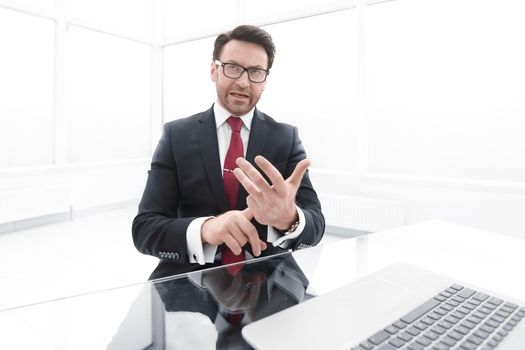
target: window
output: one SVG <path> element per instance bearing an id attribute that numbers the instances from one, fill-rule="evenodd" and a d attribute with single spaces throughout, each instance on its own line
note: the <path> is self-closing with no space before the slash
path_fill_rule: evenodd
<path id="1" fill-rule="evenodd" d="M 68 31 L 66 42 L 65 92 L 65 109 L 67 124 L 67 162 L 83 162 L 138 158 L 149 156 L 150 84 L 150 46 L 71 26 Z"/>
<path id="2" fill-rule="evenodd" d="M 0 128 L 0 167 L 5 168 L 53 164 L 53 121 L 54 25 L 52 21 L 22 14 L 0 8 L 0 45 L 2 49 L 0 56 L 0 113 L 2 126 Z"/>
<path id="3" fill-rule="evenodd" d="M 369 90 L 371 134 L 371 171 L 378 172 L 430 176 L 463 177 L 515 181 L 525 181 L 525 139 L 522 134 L 525 129 L 525 105 L 522 100 L 525 95 L 525 47 L 522 43 L 525 26 L 522 16 L 525 6 L 519 0 L 504 0 L 497 3 L 488 0 L 436 1 L 405 0 L 390 2 L 368 7 L 366 15 L 368 86 Z"/>

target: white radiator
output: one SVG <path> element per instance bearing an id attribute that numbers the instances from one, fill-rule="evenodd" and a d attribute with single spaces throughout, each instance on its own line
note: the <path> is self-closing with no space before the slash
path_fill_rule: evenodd
<path id="1" fill-rule="evenodd" d="M 46 186 L 7 191 L 0 192 L 0 223 L 6 223 L 58 213 L 69 212 L 71 206 L 69 198 L 69 192 L 67 186 L 58 186 Z"/>
<path id="2" fill-rule="evenodd" d="M 327 225 L 336 227 L 373 232 L 391 228 L 399 227 L 404 224 L 404 209 L 403 202 L 395 200 L 391 200 L 351 196 L 323 193 L 319 193 L 322 209 Z"/>

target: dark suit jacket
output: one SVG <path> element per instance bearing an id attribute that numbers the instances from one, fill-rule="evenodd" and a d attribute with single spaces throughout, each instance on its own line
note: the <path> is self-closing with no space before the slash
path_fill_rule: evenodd
<path id="1" fill-rule="evenodd" d="M 140 252 L 158 257 L 162 259 L 151 278 L 162 275 L 164 270 L 179 273 L 183 273 L 213 266 L 213 264 L 202 265 L 189 263 L 186 238 L 186 230 L 191 221 L 198 217 L 216 215 L 229 211 L 224 191 L 219 155 L 216 127 L 213 107 L 206 111 L 190 117 L 169 122 L 164 125 L 164 131 L 154 154 L 138 213 L 133 222 L 132 229 L 134 244 Z M 267 115 L 255 109 L 251 127 L 246 159 L 253 164 L 255 155 L 262 155 L 272 163 L 286 179 L 290 176 L 298 162 L 306 157 L 305 151 L 298 136 L 297 128 L 286 124 L 277 122 Z M 296 203 L 305 213 L 306 225 L 303 232 L 293 243 L 291 248 L 296 249 L 315 245 L 321 240 L 325 225 L 319 201 L 306 172 L 296 197 Z M 241 186 L 238 194 L 237 209 L 245 209 L 247 193 Z M 260 238 L 265 242 L 267 237 L 267 227 L 255 222 Z M 283 250 L 270 246 L 262 255 L 269 255 Z M 249 244 L 245 248 L 250 249 Z"/>

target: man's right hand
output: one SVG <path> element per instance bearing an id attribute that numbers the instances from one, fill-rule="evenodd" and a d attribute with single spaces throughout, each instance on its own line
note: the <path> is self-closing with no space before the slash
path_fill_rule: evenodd
<path id="1" fill-rule="evenodd" d="M 259 256 L 262 250 L 267 249 L 267 244 L 261 240 L 259 238 L 256 228 L 250 221 L 253 217 L 252 211 L 248 208 L 242 211 L 233 210 L 211 219 L 205 221 L 201 228 L 201 238 L 202 242 L 214 245 L 226 244 L 235 255 L 241 254 L 243 246 L 249 242 L 255 256 Z"/>

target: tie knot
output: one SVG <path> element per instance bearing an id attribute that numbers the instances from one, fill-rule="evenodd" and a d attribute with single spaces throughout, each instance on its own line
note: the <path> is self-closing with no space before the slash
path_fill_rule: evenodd
<path id="1" fill-rule="evenodd" d="M 243 124 L 242 119 L 239 117 L 230 116 L 227 120 L 227 122 L 230 126 L 232 130 L 233 131 L 239 133 Z"/>

